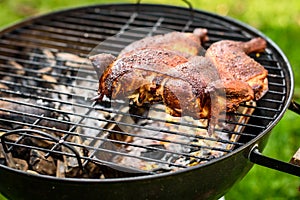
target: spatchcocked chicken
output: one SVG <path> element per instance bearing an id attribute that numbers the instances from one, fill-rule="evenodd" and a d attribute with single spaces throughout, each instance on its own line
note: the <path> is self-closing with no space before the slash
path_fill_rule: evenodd
<path id="1" fill-rule="evenodd" d="M 207 29 L 195 29 L 193 33 L 188 33 L 174 32 L 145 38 L 132 43 L 123 49 L 117 58 L 109 54 L 100 54 L 89 57 L 92 63 L 99 76 L 98 101 L 102 101 L 104 96 L 113 99 L 131 99 L 135 104 L 140 105 L 147 103 L 163 102 L 166 107 L 166 112 L 173 116 L 189 115 L 195 118 L 209 118 L 216 115 L 222 111 L 235 111 L 239 104 L 252 100 L 258 100 L 265 94 L 268 89 L 267 78 L 267 70 L 252 58 L 248 56 L 249 53 L 265 51 L 266 45 L 265 39 L 257 38 L 244 42 L 227 40 L 223 40 L 212 44 L 207 50 L 204 57 L 198 55 L 201 48 L 201 44 L 207 40 Z"/>

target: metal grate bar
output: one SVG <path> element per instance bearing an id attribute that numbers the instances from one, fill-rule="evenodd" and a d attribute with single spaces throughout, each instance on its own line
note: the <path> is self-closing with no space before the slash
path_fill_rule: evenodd
<path id="1" fill-rule="evenodd" d="M 93 79 L 81 78 L 83 77 L 78 76 L 64 75 L 58 74 L 44 73 L 40 71 L 39 70 L 39 69 L 34 70 L 26 68 L 22 68 L 24 69 L 17 69 L 14 71 L 20 71 L 20 70 L 31 73 L 36 76 L 38 77 L 42 75 L 48 75 L 53 77 L 54 78 L 62 78 L 71 79 L 77 81 L 85 81 L 93 83 L 97 83 L 97 81 Z M 0 68 L 6 70 L 12 69 L 11 68 L 11 66 L 7 65 L 1 65 L 0 63 Z M 14 75 L 14 73 L 2 73 L 0 74 L 5 75 L 13 77 L 18 77 L 18 75 Z M 94 72 L 90 71 L 84 71 L 80 70 L 80 72 L 88 73 L 92 75 L 95 75 Z M 53 68 L 62 69 L 56 66 L 50 66 Z M 73 72 L 78 72 L 78 69 L 73 69 Z M 86 88 L 87 90 L 91 90 L 92 89 Z M 40 80 L 46 82 L 48 82 L 45 80 Z M 26 79 L 30 79 L 28 78 L 23 78 Z M 37 64 L 36 66 L 38 66 Z M 41 67 L 40 69 L 42 69 Z M 74 87 L 76 87 L 75 85 Z M 79 86 L 78 88 L 80 88 Z"/>
<path id="2" fill-rule="evenodd" d="M 40 43 L 35 43 L 32 41 L 27 41 L 26 38 L 23 38 L 23 40 L 20 38 L 14 40 L 14 38 L 10 38 L 12 39 L 2 39 L 0 40 L 0 44 L 3 44 L 3 46 L 9 45 L 10 46 L 12 45 L 17 48 L 40 48 L 45 48 L 50 50 L 51 51 L 55 51 L 56 49 L 60 49 L 65 52 L 70 52 L 76 54 L 76 55 L 79 54 L 87 55 L 91 50 L 90 48 L 83 49 L 81 48 L 77 49 L 76 46 L 71 47 L 69 46 L 64 45 L 64 46 L 55 45 L 50 43 L 43 43 L 42 39 L 41 41 L 40 39 Z"/>
<path id="3" fill-rule="evenodd" d="M 67 41 L 71 43 L 80 43 L 82 46 L 93 47 L 100 41 L 98 40 L 94 40 L 91 38 L 83 38 L 82 35 L 80 37 L 70 36 L 71 35 L 66 36 L 65 34 L 59 33 L 61 34 L 55 33 L 50 33 L 45 31 L 39 30 L 35 28 L 36 29 L 20 29 L 17 33 L 17 34 L 21 34 L 28 38 L 39 38 L 44 39 L 42 38 L 47 37 L 49 41 L 49 39 L 57 41 L 61 41 L 65 43 Z"/>
<path id="4" fill-rule="evenodd" d="M 66 27 L 55 27 L 47 25 L 43 25 L 35 24 L 33 27 L 33 25 L 28 27 L 29 30 L 45 32 L 46 33 L 50 33 L 55 35 L 60 34 L 62 34 L 68 37 L 83 38 L 99 41 L 105 40 L 106 38 L 107 37 L 102 34 L 97 33 L 99 34 L 85 32 L 78 30 L 67 29 Z"/>

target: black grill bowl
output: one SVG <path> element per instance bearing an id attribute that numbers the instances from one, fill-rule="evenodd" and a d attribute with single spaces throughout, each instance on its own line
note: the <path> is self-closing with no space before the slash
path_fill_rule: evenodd
<path id="1" fill-rule="evenodd" d="M 199 167 L 192 167 L 183 172 L 175 173 L 177 172 L 158 175 L 153 175 L 121 179 L 100 180 L 90 179 L 64 179 L 52 178 L 48 176 L 34 175 L 10 169 L 2 166 L 0 176 L 1 180 L 6 180 L 1 182 L 1 192 L 10 199 L 91 199 L 159 199 L 217 199 L 224 195 L 232 186 L 235 182 L 241 179 L 250 169 L 252 165 L 245 156 L 249 149 L 245 149 L 221 159 Z"/>

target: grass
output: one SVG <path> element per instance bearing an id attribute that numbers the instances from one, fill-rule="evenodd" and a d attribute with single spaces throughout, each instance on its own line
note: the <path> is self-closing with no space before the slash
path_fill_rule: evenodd
<path id="1" fill-rule="evenodd" d="M 241 0 L 216 0 L 212 1 L 204 0 L 190 0 L 194 8 L 205 10 L 235 18 L 256 28 L 272 39 L 282 50 L 288 58 L 293 68 L 295 80 L 295 88 L 294 97 L 299 103 L 300 97 L 300 5 L 300 0 L 283 1 L 265 0 L 253 0 L 249 1 Z M 255 165 L 242 181 L 236 184 L 226 195 L 226 200 L 254 199 L 279 200 L 292 200 L 300 199 L 300 178 Z M 100 3 L 109 3 L 122 2 L 117 0 L 51 0 L 0 0 L 0 27 L 4 27 L 30 16 L 32 16 L 64 8 Z M 273 130 L 266 148 L 264 154 L 287 162 L 300 146 L 300 117 L 289 110 L 280 122 Z M 150 1 L 141 1 L 149 3 L 168 3 L 171 1 L 163 0 L 154 0 Z M 176 5 L 185 6 L 181 1 L 175 1 Z M 136 1 L 126 1 L 130 3 Z M 5 199 L 0 196 L 0 200 Z"/>

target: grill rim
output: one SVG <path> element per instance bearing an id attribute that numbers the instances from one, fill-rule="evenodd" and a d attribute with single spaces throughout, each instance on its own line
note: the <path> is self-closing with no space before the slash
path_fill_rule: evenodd
<path id="1" fill-rule="evenodd" d="M 175 175 L 183 173 L 187 173 L 193 170 L 210 166 L 222 160 L 228 159 L 230 157 L 243 151 L 249 152 L 253 146 L 257 144 L 259 140 L 260 140 L 269 133 L 280 120 L 288 108 L 293 98 L 294 82 L 294 77 L 291 65 L 283 52 L 277 44 L 257 29 L 239 20 L 226 16 L 222 16 L 218 14 L 199 9 L 193 9 L 194 14 L 198 13 L 212 17 L 215 20 L 228 23 L 234 26 L 238 26 L 240 30 L 244 30 L 252 36 L 261 37 L 267 41 L 268 46 L 272 47 L 272 52 L 276 58 L 280 58 L 282 61 L 280 65 L 284 74 L 284 78 L 287 91 L 281 107 L 275 119 L 265 127 L 265 129 L 254 138 L 231 152 L 205 163 L 195 166 L 188 167 L 174 172 L 167 172 L 159 174 L 147 175 L 143 175 L 134 177 L 118 178 L 95 179 L 89 178 L 61 178 L 38 174 L 38 175 L 14 169 L 4 165 L 1 165 L 0 167 L 10 171 L 28 176 L 39 178 L 43 177 L 50 180 L 57 180 L 67 182 L 107 182 L 111 183 L 118 182 L 136 181 L 141 180 L 159 178 L 171 175 Z M 131 9 L 135 8 L 138 12 L 141 7 L 147 9 L 156 7 L 160 8 L 160 12 L 163 12 L 163 9 L 180 10 L 191 12 L 190 8 L 160 4 L 151 4 L 141 3 L 143 4 L 118 3 L 116 4 L 98 4 L 78 7 L 68 8 L 28 18 L 0 30 L 0 35 L 3 35 L 23 26 L 29 25 L 37 20 L 42 20 L 61 14 L 69 12 L 74 12 L 82 10 L 102 8 L 104 9 L 121 8 L 121 10 L 126 10 L 129 6 Z M 248 158 L 248 154 L 244 156 Z"/>

